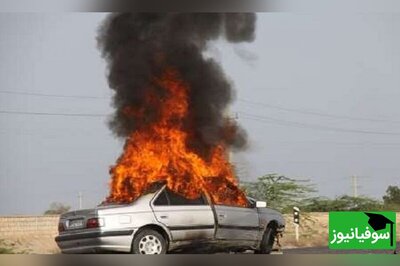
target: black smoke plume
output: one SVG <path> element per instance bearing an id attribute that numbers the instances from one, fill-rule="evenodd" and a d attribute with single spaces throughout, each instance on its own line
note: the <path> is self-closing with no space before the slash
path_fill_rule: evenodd
<path id="1" fill-rule="evenodd" d="M 228 146 L 242 149 L 246 144 L 246 134 L 235 122 L 228 118 L 227 106 L 233 99 L 234 94 L 230 84 L 218 63 L 214 60 L 203 55 L 207 47 L 207 42 L 222 37 L 231 42 L 253 41 L 254 37 L 256 15 L 252 13 L 231 13 L 227 14 L 215 13 L 128 13 L 110 15 L 100 29 L 98 39 L 101 52 L 108 64 L 108 79 L 110 87 L 116 92 L 113 101 L 116 111 L 110 123 L 111 130 L 118 136 L 126 137 L 136 130 L 140 129 L 144 124 L 157 121 L 157 109 L 152 106 L 145 106 L 144 97 L 150 89 L 153 94 L 160 98 L 164 97 L 163 91 L 150 86 L 154 77 L 159 75 L 166 66 L 171 66 L 178 70 L 183 78 L 190 86 L 188 128 L 191 135 L 188 146 L 200 155 L 206 156 L 211 147 L 217 143 L 223 143 Z M 125 110 L 133 107 L 146 109 L 146 119 L 138 121 Z"/>

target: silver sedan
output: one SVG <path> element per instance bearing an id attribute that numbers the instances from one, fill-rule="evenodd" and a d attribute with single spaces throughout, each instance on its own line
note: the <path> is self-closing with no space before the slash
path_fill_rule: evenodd
<path id="1" fill-rule="evenodd" d="M 236 251 L 253 250 L 257 253 L 270 253 L 277 234 L 283 231 L 285 223 L 281 213 L 265 207 L 265 202 L 259 202 L 249 198 L 249 207 L 236 207 L 213 204 L 204 196 L 194 200 L 187 199 L 163 187 L 144 195 L 131 204 L 99 206 L 93 209 L 79 210 L 66 213 L 60 216 L 59 227 L 59 234 L 55 240 L 63 253 L 119 252 L 142 254 L 161 254 L 169 252 L 186 251 L 197 252 Z"/>

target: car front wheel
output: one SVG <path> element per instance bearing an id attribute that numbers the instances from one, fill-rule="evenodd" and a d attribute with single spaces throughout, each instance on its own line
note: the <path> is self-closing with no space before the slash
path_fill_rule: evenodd
<path id="1" fill-rule="evenodd" d="M 260 245 L 260 249 L 255 252 L 257 254 L 270 254 L 272 251 L 275 239 L 276 233 L 276 229 L 272 227 L 267 227 L 267 228 L 264 234 Z"/>
<path id="2" fill-rule="evenodd" d="M 134 254 L 165 254 L 166 252 L 167 247 L 167 243 L 164 237 L 158 232 L 154 230 L 150 229 L 145 229 L 141 231 L 137 233 L 137 234 L 134 238 L 133 243 L 132 250 Z"/>

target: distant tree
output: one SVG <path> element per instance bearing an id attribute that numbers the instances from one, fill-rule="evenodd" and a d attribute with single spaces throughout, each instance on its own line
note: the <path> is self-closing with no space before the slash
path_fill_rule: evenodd
<path id="1" fill-rule="evenodd" d="M 310 212 L 348 211 L 369 211 L 392 210 L 400 210 L 400 187 L 389 186 L 383 199 L 383 202 L 375 199 L 363 196 L 359 197 L 354 197 L 347 195 L 340 196 L 333 199 L 322 197 L 311 197 L 315 190 L 308 180 L 300 180 L 289 178 L 285 176 L 276 174 L 268 174 L 258 178 L 256 182 L 242 182 L 240 186 L 245 190 L 246 194 L 253 198 L 266 201 L 268 206 L 284 212 L 290 212 L 293 206 L 300 207 L 301 211 Z"/>
<path id="2" fill-rule="evenodd" d="M 400 210 L 400 188 L 397 186 L 388 186 L 386 193 L 383 197 L 384 204 L 386 209 L 391 210 Z"/>
<path id="3" fill-rule="evenodd" d="M 386 191 L 386 195 L 382 197 L 384 198 L 383 199 L 385 204 L 400 204 L 400 188 L 397 186 L 389 186 Z"/>
<path id="4" fill-rule="evenodd" d="M 66 212 L 70 210 L 71 207 L 62 203 L 58 202 L 54 202 L 50 204 L 49 209 L 44 212 L 45 215 L 52 215 L 61 214 Z"/>
<path id="5" fill-rule="evenodd" d="M 383 210 L 383 205 L 380 201 L 366 197 L 353 197 L 346 195 L 332 199 L 319 197 L 310 199 L 308 203 L 303 206 L 303 211 L 316 212 L 343 211 L 374 211 Z"/>
<path id="6" fill-rule="evenodd" d="M 309 180 L 298 180 L 286 177 L 286 176 L 275 174 L 268 174 L 258 178 L 256 182 L 242 182 L 242 187 L 249 196 L 261 200 L 265 200 L 270 207 L 286 212 L 291 210 L 293 206 L 298 206 L 304 204 L 309 197 L 310 193 L 316 192 L 311 184 L 309 184 Z"/>

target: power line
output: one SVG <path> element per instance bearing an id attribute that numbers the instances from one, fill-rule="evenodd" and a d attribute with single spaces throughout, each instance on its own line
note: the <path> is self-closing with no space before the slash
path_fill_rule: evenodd
<path id="1" fill-rule="evenodd" d="M 249 104 L 280 110 L 290 112 L 300 113 L 302 114 L 320 116 L 324 117 L 328 117 L 338 119 L 342 119 L 360 121 L 380 122 L 393 123 L 400 123 L 400 121 L 398 120 L 388 120 L 384 119 L 366 118 L 356 117 L 341 115 L 331 114 L 314 111 L 291 108 L 288 108 L 276 105 L 251 101 L 244 99 L 238 99 L 238 101 Z"/>
<path id="2" fill-rule="evenodd" d="M 280 106 L 257 102 L 252 101 L 245 99 L 238 99 L 238 101 L 245 103 L 250 104 L 281 110 L 289 112 L 294 112 L 303 114 L 321 116 L 325 117 L 329 117 L 338 119 L 357 120 L 362 121 L 383 122 L 396 123 L 400 123 L 400 121 L 396 120 L 379 119 L 369 118 L 364 118 L 347 116 L 331 114 L 314 111 L 304 110 L 292 108 L 288 108 Z M 33 96 L 44 97 L 68 98 L 85 99 L 108 99 L 108 97 L 95 96 L 79 95 L 68 95 L 50 94 L 31 92 L 27 92 L 9 91 L 1 90 L 0 93 L 4 94 Z"/>
<path id="3" fill-rule="evenodd" d="M 243 112 L 238 113 L 243 115 L 249 119 L 257 121 L 271 124 L 275 124 L 293 127 L 302 128 L 306 128 L 322 130 L 329 131 L 349 133 L 375 134 L 376 135 L 389 135 L 400 136 L 400 133 L 396 132 L 390 132 L 372 131 L 353 129 L 349 129 L 332 127 L 313 124 L 310 124 L 290 121 L 277 119 L 269 117 L 256 115 L 252 114 L 248 114 Z"/>
<path id="4" fill-rule="evenodd" d="M 60 113 L 40 112 L 35 112 L 15 111 L 10 111 L 0 110 L 1 115 L 2 114 L 6 114 L 25 115 L 29 115 L 48 116 L 60 116 L 79 117 L 104 117 L 107 115 L 103 114 L 99 114 L 83 113 Z"/>
<path id="5" fill-rule="evenodd" d="M 66 95 L 50 94 L 31 92 L 25 92 L 11 91 L 1 90 L 0 93 L 4 94 L 17 95 L 35 96 L 42 97 L 47 97 L 66 98 L 70 98 L 89 99 L 108 99 L 107 97 L 95 96 L 75 95 Z"/>
<path id="6" fill-rule="evenodd" d="M 244 116 L 248 119 L 255 120 L 260 122 L 269 123 L 300 128 L 308 128 L 328 131 L 332 131 L 350 133 L 374 134 L 383 135 L 400 135 L 400 133 L 394 132 L 369 131 L 364 130 L 350 129 L 323 126 L 319 125 L 302 123 L 296 122 L 277 119 L 269 117 L 256 115 L 252 114 L 248 114 L 243 112 L 238 112 Z M 106 117 L 106 114 L 82 113 L 61 113 L 39 112 L 13 111 L 0 110 L 0 114 L 28 115 L 49 116 L 56 116 L 79 117 Z"/>
<path id="7" fill-rule="evenodd" d="M 305 140 L 301 140 L 295 141 L 296 140 L 293 140 L 289 141 L 274 141 L 274 143 L 285 144 L 301 144 L 308 145 L 311 143 L 316 143 L 324 145 L 325 144 L 339 145 L 350 146 L 348 145 L 355 146 L 376 146 L 380 147 L 391 146 L 396 146 L 400 145 L 400 143 L 398 142 L 381 142 L 383 143 L 375 142 L 343 142 L 329 141 L 309 140 L 310 141 Z"/>

